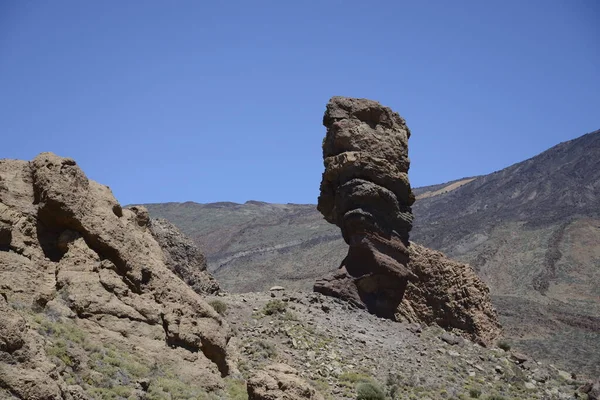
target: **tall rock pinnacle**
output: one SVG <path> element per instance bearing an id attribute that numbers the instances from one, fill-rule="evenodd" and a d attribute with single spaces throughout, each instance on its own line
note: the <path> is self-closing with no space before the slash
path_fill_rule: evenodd
<path id="1" fill-rule="evenodd" d="M 401 117 L 390 109 L 370 100 L 339 97 L 333 97 L 327 106 L 323 121 L 327 131 L 323 144 L 324 168 L 317 207 L 328 222 L 338 225 L 349 249 L 337 272 L 316 282 L 313 289 L 323 294 L 338 297 L 379 316 L 427 324 L 435 323 L 445 329 L 455 331 L 483 345 L 492 344 L 502 331 L 489 296 L 489 289 L 468 264 L 457 263 L 441 254 L 408 241 L 413 219 L 411 207 L 415 200 L 407 175 L 409 167 L 408 146 L 410 131 Z"/>
<path id="2" fill-rule="evenodd" d="M 327 131 L 323 146 L 325 170 L 323 174 L 318 202 L 318 209 L 327 221 L 340 227 L 349 249 L 338 273 L 315 284 L 315 291 L 346 299 L 380 316 L 393 318 L 409 280 L 415 277 L 407 267 L 409 259 L 407 247 L 413 218 L 410 206 L 414 201 L 407 173 L 409 168 L 408 143 L 410 132 L 405 122 L 398 114 L 374 101 L 341 97 L 333 97 L 327 105 L 323 121 Z"/>

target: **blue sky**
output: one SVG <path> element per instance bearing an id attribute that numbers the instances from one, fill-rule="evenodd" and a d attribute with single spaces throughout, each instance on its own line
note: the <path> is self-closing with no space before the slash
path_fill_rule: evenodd
<path id="1" fill-rule="evenodd" d="M 532 156 L 556 144 L 600 128 L 600 2 L 595 0 L 377 1 L 330 0 L 282 1 L 62 1 L 7 0 L 0 3 L 0 158 L 32 159 L 38 152 L 49 151 L 76 159 L 89 177 L 110 186 L 122 204 L 189 200 L 198 202 L 262 200 L 271 202 L 316 203 L 322 170 L 321 141 L 326 130 L 320 125 L 327 100 L 334 95 L 371 98 L 393 108 L 405 118 L 413 133 L 409 145 L 412 185 L 421 186 L 497 170 Z"/>

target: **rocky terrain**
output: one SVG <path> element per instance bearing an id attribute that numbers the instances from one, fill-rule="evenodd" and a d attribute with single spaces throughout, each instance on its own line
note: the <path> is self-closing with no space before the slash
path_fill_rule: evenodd
<path id="1" fill-rule="evenodd" d="M 73 160 L 44 152 L 32 161 L 0 160 L 0 399 L 54 400 L 115 399 L 248 399 L 252 400 L 351 399 L 557 399 L 596 398 L 600 384 L 511 350 L 506 342 L 486 348 L 463 338 L 462 331 L 448 332 L 437 326 L 381 319 L 345 301 L 309 292 L 288 291 L 278 286 L 262 293 L 224 294 L 205 270 L 204 258 L 197 248 L 168 222 L 151 220 L 143 207 L 122 208 L 113 197 L 109 188 L 88 179 Z M 436 264 L 443 256 L 439 253 L 411 244 L 414 262 Z M 461 269 L 444 262 L 427 270 L 436 273 L 442 267 L 459 273 Z"/>
<path id="2" fill-rule="evenodd" d="M 600 291 L 600 219 L 597 206 L 600 202 L 600 130 L 561 144 L 537 156 L 490 175 L 466 178 L 444 184 L 415 189 L 414 220 L 411 239 L 472 265 L 490 288 L 493 301 L 505 330 L 513 345 L 534 355 L 583 373 L 600 374 Z M 314 205 L 274 204 L 250 201 L 244 204 L 226 203 L 201 204 L 181 203 L 147 204 L 151 215 L 168 219 L 193 239 L 206 254 L 209 268 L 226 291 L 239 292 L 266 290 L 275 283 L 290 288 L 310 290 L 315 280 L 325 274 L 334 272 L 348 250 L 336 227 L 324 221 Z"/>
<path id="3" fill-rule="evenodd" d="M 388 397 L 362 397 L 366 399 L 417 399 L 421 400 L 456 399 L 563 399 L 586 398 L 580 390 L 586 380 L 561 369 L 510 349 L 501 342 L 502 349 L 495 346 L 488 349 L 438 327 L 396 322 L 374 316 L 341 300 L 316 293 L 288 291 L 275 287 L 271 293 L 259 293 L 223 294 L 210 300 L 221 304 L 220 309 L 231 325 L 242 356 L 239 368 L 243 375 L 272 363 L 282 363 L 291 367 L 327 399 L 357 399 L 357 387 L 363 382 L 377 386 Z"/>

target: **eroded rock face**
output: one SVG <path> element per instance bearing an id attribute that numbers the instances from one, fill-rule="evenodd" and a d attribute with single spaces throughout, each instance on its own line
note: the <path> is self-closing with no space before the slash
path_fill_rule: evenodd
<path id="1" fill-rule="evenodd" d="M 108 188 L 88 179 L 72 159 L 62 158 L 50 153 L 42 153 L 32 161 L 0 160 L 0 293 L 4 296 L 0 301 L 0 385 L 16 397 L 47 399 L 76 397 L 81 388 L 69 388 L 61 376 L 71 373 L 90 373 L 90 380 L 104 379 L 93 370 L 96 365 L 80 354 L 86 346 L 101 346 L 100 354 L 119 351 L 121 357 L 139 370 L 156 363 L 180 374 L 181 379 L 202 383 L 203 388 L 216 388 L 222 384 L 221 376 L 229 374 L 231 366 L 228 348 L 231 332 L 226 322 L 201 297 L 170 271 L 181 260 L 201 262 L 197 254 L 195 260 L 174 250 L 186 246 L 175 244 L 177 238 L 168 233 L 152 234 L 147 211 L 142 207 L 122 209 Z M 167 238 L 164 252 L 156 239 Z M 56 353 L 61 354 L 51 363 L 49 357 Z M 40 386 L 31 382 L 47 382 Z"/>
<path id="2" fill-rule="evenodd" d="M 254 374 L 247 382 L 248 400 L 324 400 L 324 397 L 319 393 L 303 379 L 299 376 L 297 371 L 293 368 L 285 364 L 271 364 Z"/>
<path id="3" fill-rule="evenodd" d="M 323 146 L 325 170 L 323 174 L 318 202 L 318 209 L 328 221 L 340 227 L 344 239 L 349 246 L 348 254 L 342 262 L 339 272 L 316 283 L 315 291 L 343 298 L 378 315 L 393 318 L 408 281 L 416 276 L 407 268 L 409 235 L 412 224 L 411 206 L 414 200 L 407 174 L 409 169 L 408 142 L 410 131 L 401 117 L 390 109 L 370 100 L 339 97 L 333 97 L 327 105 L 323 121 L 327 131 Z"/>
<path id="4" fill-rule="evenodd" d="M 182 234 L 177 227 L 164 219 L 151 219 L 149 226 L 152 234 L 163 250 L 167 267 L 188 284 L 195 291 L 200 294 L 214 294 L 218 293 L 220 289 L 218 283 L 207 270 L 207 264 L 204 256 L 191 239 Z"/>
<path id="5" fill-rule="evenodd" d="M 410 261 L 408 267 L 417 276 L 417 280 L 408 283 L 403 300 L 398 309 L 396 315 L 397 319 L 412 322 L 431 324 L 436 324 L 448 330 L 454 330 L 473 341 L 483 345 L 494 344 L 502 332 L 498 322 L 497 315 L 489 296 L 489 288 L 479 278 L 469 265 L 450 260 L 442 253 L 411 242 L 409 248 Z"/>

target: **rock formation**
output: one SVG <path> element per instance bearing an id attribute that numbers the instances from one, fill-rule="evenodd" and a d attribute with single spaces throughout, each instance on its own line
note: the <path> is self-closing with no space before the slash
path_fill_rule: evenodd
<path id="1" fill-rule="evenodd" d="M 324 397 L 320 394 L 304 380 L 300 378 L 297 371 L 293 368 L 285 364 L 271 364 L 254 374 L 247 382 L 248 400 L 324 400 Z"/>
<path id="2" fill-rule="evenodd" d="M 396 313 L 396 319 L 412 322 L 430 324 L 436 324 L 447 329 L 454 329 L 470 339 L 483 345 L 494 344 L 501 332 L 496 313 L 489 296 L 489 289 L 469 265 L 457 262 L 449 259 L 441 253 L 411 242 L 409 248 L 409 260 L 408 267 L 418 278 L 409 282 L 406 288 L 403 299 Z"/>
<path id="3" fill-rule="evenodd" d="M 188 257 L 184 245 L 171 244 L 161 222 L 153 226 L 153 238 L 146 209 L 139 207 L 123 210 L 108 188 L 88 179 L 72 159 L 62 158 L 50 153 L 41 153 L 31 162 L 0 159 L 0 320 L 0 397 L 7 392 L 13 397 L 25 399 L 58 399 L 77 398 L 77 393 L 106 388 L 140 379 L 140 390 L 160 390 L 157 386 L 173 375 L 179 381 L 214 389 L 222 385 L 221 377 L 232 371 L 228 347 L 231 332 L 227 323 L 196 293 L 170 271 L 179 261 L 203 263 L 199 257 Z M 151 376 L 159 376 L 162 381 L 147 381 Z M 167 250 L 162 250 L 155 236 Z"/>
<path id="4" fill-rule="evenodd" d="M 378 315 L 393 318 L 409 279 L 415 279 L 414 275 L 407 267 L 409 257 L 407 248 L 412 221 L 411 205 L 414 201 L 407 174 L 409 168 L 408 143 L 410 132 L 405 122 L 398 114 L 374 101 L 339 97 L 333 97 L 328 104 L 323 121 L 327 131 L 323 146 L 325 170 L 323 174 L 318 202 L 318 209 L 327 221 L 340 227 L 344 239 L 349 246 L 348 253 L 337 274 L 316 283 L 315 290 L 322 293 L 341 297 Z"/>
<path id="5" fill-rule="evenodd" d="M 349 249 L 337 272 L 316 282 L 314 291 L 344 299 L 379 316 L 416 322 L 435 323 L 447 329 L 455 329 L 481 344 L 490 344 L 501 333 L 496 314 L 489 297 L 489 290 L 468 265 L 453 262 L 441 254 L 410 243 L 409 238 L 413 218 L 411 208 L 415 199 L 407 175 L 409 167 L 408 146 L 410 131 L 405 122 L 397 113 L 371 100 L 333 97 L 327 105 L 323 121 L 327 131 L 323 146 L 325 170 L 323 174 L 317 208 L 328 222 L 338 225 Z"/>
<path id="6" fill-rule="evenodd" d="M 219 292 L 220 288 L 217 282 L 207 270 L 207 264 L 204 256 L 191 239 L 181 233 L 179 229 L 165 219 L 151 219 L 149 225 L 150 231 L 160 246 L 163 250 L 167 267 L 183 280 L 195 291 L 200 294 L 215 294 Z"/>

